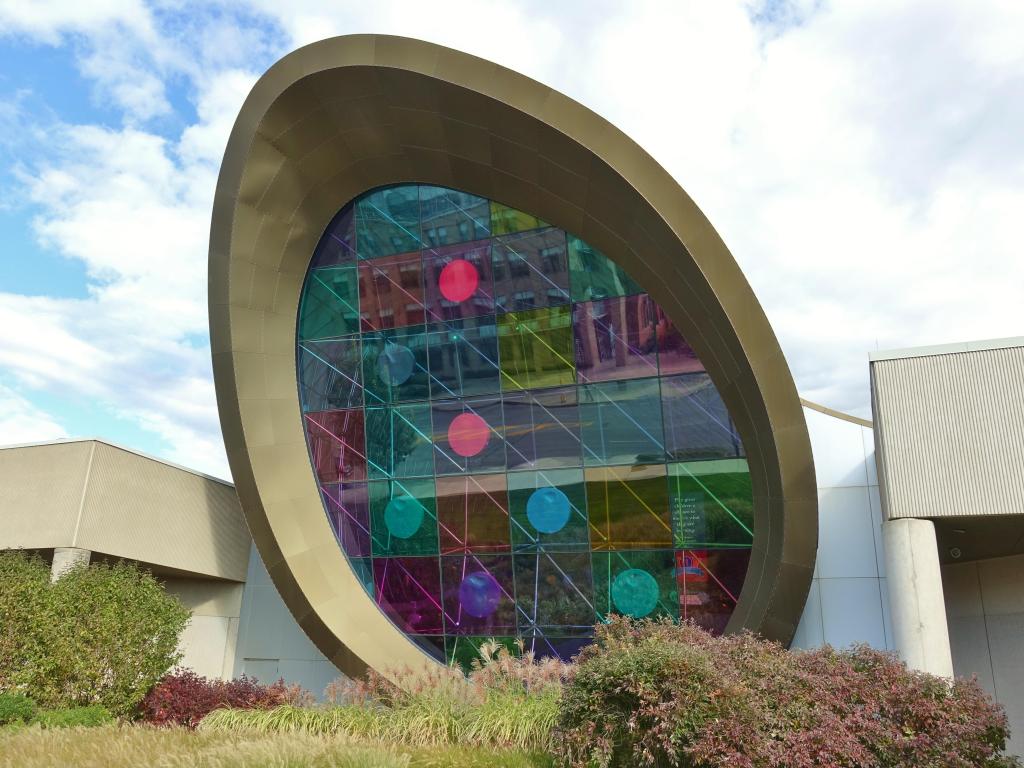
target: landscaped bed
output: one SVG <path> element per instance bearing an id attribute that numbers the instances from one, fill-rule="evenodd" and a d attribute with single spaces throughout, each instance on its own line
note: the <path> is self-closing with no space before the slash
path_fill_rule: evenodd
<path id="1" fill-rule="evenodd" d="M 262 685 L 253 679 L 207 680 L 185 670 L 163 674 L 177 659 L 173 649 L 187 616 L 147 575 L 126 566 L 77 569 L 51 586 L 44 565 L 20 555 L 0 555 L 0 767 L 241 766 L 446 766 L 606 768 L 811 768 L 818 765 L 857 768 L 1009 768 L 1021 764 L 1003 753 L 1008 734 L 1005 713 L 973 680 L 948 680 L 909 670 L 892 655 L 864 647 L 793 652 L 749 634 L 716 637 L 691 624 L 613 618 L 595 628 L 595 640 L 571 663 L 534 657 L 495 641 L 484 642 L 470 670 L 439 667 L 429 674 L 371 672 L 362 680 L 332 683 L 320 704 L 306 691 L 283 684 Z"/>

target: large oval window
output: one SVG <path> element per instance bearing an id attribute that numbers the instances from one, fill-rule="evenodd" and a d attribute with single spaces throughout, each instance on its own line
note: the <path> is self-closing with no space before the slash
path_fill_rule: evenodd
<path id="1" fill-rule="evenodd" d="M 578 238 L 517 209 L 452 189 L 410 184 L 374 189 L 346 205 L 333 220 L 316 248 L 305 280 L 297 325 L 298 378 L 305 436 L 326 513 L 349 564 L 382 612 L 425 651 L 441 662 L 467 664 L 483 640 L 522 641 L 539 656 L 569 657 L 592 638 L 593 626 L 612 613 L 691 620 L 716 632 L 723 631 L 743 585 L 753 538 L 753 495 L 743 447 L 727 410 L 698 358 L 655 302 L 618 265 Z"/>

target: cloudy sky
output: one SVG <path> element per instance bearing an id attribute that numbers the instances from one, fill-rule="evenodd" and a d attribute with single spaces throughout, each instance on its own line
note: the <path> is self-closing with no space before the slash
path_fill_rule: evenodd
<path id="1" fill-rule="evenodd" d="M 185 0 L 0 0 L 0 444 L 97 435 L 227 478 L 210 368 L 206 303 L 207 238 L 215 178 L 232 121 L 250 86 L 281 54 L 322 37 L 359 32 L 383 32 L 423 38 L 489 58 L 552 85 L 618 124 L 669 170 L 717 226 L 762 301 L 805 398 L 868 416 L 867 354 L 870 350 L 1024 334 L 1024 3 L 1019 0 L 664 0 L 595 1 L 473 0 L 446 2 L 308 0 L 195 3 Z"/>

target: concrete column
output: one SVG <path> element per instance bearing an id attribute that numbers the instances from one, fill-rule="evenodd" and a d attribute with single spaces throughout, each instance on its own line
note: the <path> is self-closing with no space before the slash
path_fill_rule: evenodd
<path id="1" fill-rule="evenodd" d="M 883 523 L 883 533 L 889 598 L 896 651 L 910 668 L 952 678 L 953 669 L 935 530 L 933 521 L 918 519 L 896 519 Z"/>
<path id="2" fill-rule="evenodd" d="M 66 571 L 81 564 L 87 565 L 91 557 L 91 551 L 83 549 L 71 547 L 59 547 L 54 549 L 54 554 L 51 569 L 51 582 L 55 581 L 61 577 Z"/>

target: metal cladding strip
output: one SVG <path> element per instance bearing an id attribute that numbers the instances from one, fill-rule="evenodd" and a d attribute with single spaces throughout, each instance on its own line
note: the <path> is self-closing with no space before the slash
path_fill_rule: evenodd
<path id="1" fill-rule="evenodd" d="M 605 253 L 650 293 L 694 348 L 721 394 L 746 446 L 755 496 L 754 547 L 744 587 L 728 629 L 749 628 L 786 643 L 792 638 L 809 589 L 817 546 L 817 494 L 806 423 L 788 366 L 764 313 L 731 255 L 706 218 L 667 172 L 630 139 L 590 110 L 545 86 L 490 62 L 436 45 L 399 37 L 356 35 L 325 40 L 297 50 L 274 65 L 254 86 L 232 130 L 217 186 L 210 242 L 210 312 L 215 384 L 231 469 L 254 539 L 285 602 L 320 649 L 346 672 L 433 664 L 381 614 L 345 561 L 324 514 L 302 435 L 296 380 L 295 333 L 300 289 L 316 243 L 336 211 L 363 192 L 382 185 L 413 182 L 452 187 L 523 210 L 580 237 Z"/>
<path id="2" fill-rule="evenodd" d="M 905 357 L 882 357 L 871 361 L 871 376 L 879 470 L 884 478 L 883 502 L 888 518 L 927 518 L 1019 514 L 1024 508 L 1024 343 L 1013 339 L 1006 347 L 942 350 L 920 355 L 908 350 Z"/>

